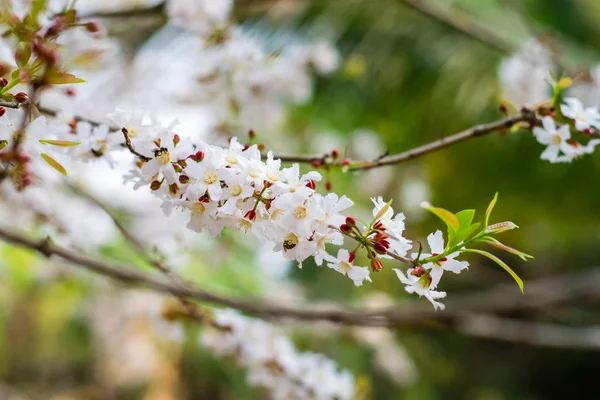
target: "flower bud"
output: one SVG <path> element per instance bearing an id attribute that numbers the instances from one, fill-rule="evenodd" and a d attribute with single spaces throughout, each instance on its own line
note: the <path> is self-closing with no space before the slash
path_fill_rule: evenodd
<path id="1" fill-rule="evenodd" d="M 351 159 L 349 158 L 347 158 L 342 161 L 342 166 L 349 166 L 351 163 Z"/>
<path id="2" fill-rule="evenodd" d="M 259 143 L 257 146 L 258 150 L 262 151 L 263 150 L 267 147 L 266 146 L 264 143 Z"/>
<path id="3" fill-rule="evenodd" d="M 418 277 L 420 277 L 426 273 L 426 270 L 421 266 L 417 266 L 409 273 L 412 275 Z"/>
<path id="4" fill-rule="evenodd" d="M 312 164 L 313 168 L 319 168 L 321 166 L 321 162 L 318 160 L 313 160 L 311 164 Z"/>
<path id="5" fill-rule="evenodd" d="M 97 33 L 101 30 L 100 26 L 97 22 L 93 21 L 92 21 L 85 23 L 85 26 L 88 32 L 93 33 Z"/>
<path id="6" fill-rule="evenodd" d="M 349 261 L 349 263 L 353 263 L 354 259 L 355 261 L 356 254 L 354 252 L 350 252 L 349 255 L 348 263 Z"/>
<path id="7" fill-rule="evenodd" d="M 173 137 L 173 145 L 175 146 L 180 142 L 180 138 L 179 135 L 175 134 Z"/>
<path id="8" fill-rule="evenodd" d="M 370 265 L 373 272 L 378 272 L 383 269 L 383 265 L 380 259 L 376 258 L 373 258 L 371 261 Z"/>
<path id="9" fill-rule="evenodd" d="M 256 211 L 254 210 L 250 210 L 245 214 L 244 218 L 250 220 L 250 221 L 254 221 L 256 218 Z"/>
<path id="10" fill-rule="evenodd" d="M 5 87 L 8 85 L 8 80 L 6 78 L 2 77 L 1 79 L 0 77 L 0 87 L 4 88 Z"/>
<path id="11" fill-rule="evenodd" d="M 508 108 L 506 104 L 502 103 L 499 107 L 499 111 L 503 114 L 507 116 L 508 114 Z"/>
<path id="12" fill-rule="evenodd" d="M 331 181 L 326 181 L 325 186 L 325 187 L 327 191 L 331 191 L 332 189 L 332 185 Z"/>
<path id="13" fill-rule="evenodd" d="M 179 189 L 176 183 L 172 183 L 174 184 L 169 185 L 169 192 L 173 195 L 177 194 L 179 190 Z"/>
<path id="14" fill-rule="evenodd" d="M 150 186 L 151 190 L 155 191 L 159 189 L 161 187 L 162 183 L 161 181 L 156 181 L 156 180 L 152 182 Z"/>
<path id="15" fill-rule="evenodd" d="M 179 182 L 183 184 L 187 184 L 189 181 L 189 177 L 185 175 L 180 175 L 179 178 Z"/>
<path id="16" fill-rule="evenodd" d="M 194 154 L 189 157 L 190 158 L 195 161 L 197 162 L 201 162 L 204 158 L 204 152 L 202 151 L 198 151 L 198 152 Z"/>
<path id="17" fill-rule="evenodd" d="M 333 149 L 331 153 L 331 157 L 334 159 L 337 159 L 339 156 L 339 150 L 335 149 Z"/>
<path id="18" fill-rule="evenodd" d="M 518 226 L 512 222 L 508 221 L 504 221 L 506 222 L 502 222 L 491 225 L 486 228 L 486 233 L 498 234 L 500 233 L 518 228 Z"/>
<path id="19" fill-rule="evenodd" d="M 386 254 L 387 252 L 387 248 L 379 242 L 377 243 L 375 243 L 374 246 L 375 251 L 380 254 Z"/>
<path id="20" fill-rule="evenodd" d="M 4 116 L 6 112 L 6 109 L 4 107 L 0 107 L 0 117 Z"/>
<path id="21" fill-rule="evenodd" d="M 348 216 L 345 220 L 345 224 L 351 227 L 356 227 L 356 220 L 353 218 Z"/>
<path id="22" fill-rule="evenodd" d="M 306 187 L 311 188 L 309 189 L 315 190 L 316 188 L 316 184 L 314 180 L 311 180 L 307 182 Z"/>
<path id="23" fill-rule="evenodd" d="M 256 138 L 257 135 L 254 129 L 250 129 L 248 133 L 249 138 L 252 140 L 252 139 Z"/>
<path id="24" fill-rule="evenodd" d="M 340 229 L 343 233 L 348 234 L 350 234 L 352 232 L 352 228 L 346 224 L 342 224 L 340 227 Z"/>

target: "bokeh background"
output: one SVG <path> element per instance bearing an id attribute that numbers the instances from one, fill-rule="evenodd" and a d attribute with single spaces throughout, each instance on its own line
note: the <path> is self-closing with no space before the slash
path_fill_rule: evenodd
<path id="1" fill-rule="evenodd" d="M 498 106 L 504 101 L 498 71 L 501 62 L 532 40 L 544 39 L 570 67 L 582 75 L 600 59 L 600 4 L 593 0 L 442 0 L 418 1 L 388 0 L 236 0 L 235 18 L 274 50 L 290 41 L 310 41 L 324 34 L 341 52 L 341 66 L 332 76 L 317 77 L 312 100 L 290 107 L 284 126 L 276 132 L 259 132 L 259 139 L 275 150 L 313 154 L 336 147 L 355 158 L 373 158 L 387 151 L 400 152 L 481 123 L 503 118 Z M 148 329 L 149 319 L 157 317 L 163 298 L 98 278 L 16 248 L 2 245 L 0 264 L 0 399 L 265 399 L 266 394 L 246 386 L 244 371 L 226 360 L 218 360 L 197 343 L 198 326 L 186 326 L 182 341 L 165 340 Z M 513 321 L 526 321 L 540 331 L 522 330 L 515 341 L 479 338 L 443 324 L 393 330 L 336 328 L 326 324 L 283 324 L 300 348 L 326 354 L 354 373 L 370 399 L 470 399 L 474 400 L 596 398 L 595 379 L 600 368 L 600 324 L 597 302 L 575 295 L 558 306 L 501 314 Z M 490 134 L 397 166 L 352 174 L 330 173 L 334 191 L 347 194 L 368 211 L 370 195 L 393 199 L 396 210 L 405 212 L 408 236 L 423 240 L 429 232 L 442 228 L 440 221 L 419 208 L 423 199 L 453 211 L 474 207 L 480 217 L 496 191 L 501 194 L 493 220 L 513 220 L 521 228 L 506 235 L 505 242 L 535 256 L 528 264 L 510 255 L 504 257 L 519 275 L 527 281 L 561 276 L 584 280 L 600 265 L 597 175 L 600 170 L 600 158 L 595 154 L 569 164 L 552 165 L 539 159 L 542 147 L 525 131 Z M 337 274 L 308 262 L 300 271 L 264 249 L 257 254 L 254 240 L 228 231 L 217 242 L 202 237 L 183 260 L 182 272 L 189 278 L 222 293 L 240 296 L 251 294 L 292 301 L 335 302 L 356 305 L 383 305 L 410 299 L 388 265 L 371 283 L 358 289 Z M 131 61 L 142 50 L 147 55 L 164 47 L 164 12 L 160 6 L 130 15 L 101 18 Z M 510 283 L 506 296 L 522 296 L 505 271 L 481 258 L 467 257 L 472 265 L 468 273 L 445 278 L 444 287 L 451 299 Z M 117 234 L 101 252 L 106 256 L 147 267 Z M 457 23 L 475 24 L 491 35 L 493 44 L 439 19 L 440 15 Z M 156 71 L 162 85 L 169 85 L 168 71 Z M 428 5 L 439 13 L 437 18 L 415 6 Z M 559 335 L 550 345 L 535 338 Z M 193 107 L 186 103 L 185 114 L 197 117 Z M 568 339 L 586 337 L 579 346 Z M 159 230 L 161 226 L 149 226 L 143 232 Z M 558 325 L 568 330 L 551 331 Z"/>

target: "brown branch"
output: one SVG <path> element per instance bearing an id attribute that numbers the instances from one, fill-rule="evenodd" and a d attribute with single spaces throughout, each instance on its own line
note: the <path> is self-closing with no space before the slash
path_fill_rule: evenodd
<path id="1" fill-rule="evenodd" d="M 365 170 L 385 166 L 398 164 L 448 147 L 469 139 L 483 136 L 490 133 L 507 129 L 521 122 L 528 122 L 535 125 L 538 121 L 533 111 L 525 110 L 521 114 L 514 116 L 505 118 L 494 122 L 475 126 L 455 134 L 426 144 L 401 153 L 395 154 L 372 161 L 353 162 L 350 170 Z"/>
<path id="2" fill-rule="evenodd" d="M 324 320 L 346 325 L 391 327 L 406 326 L 427 326 L 438 325 L 453 327 L 453 322 L 469 312 L 499 313 L 513 311 L 539 310 L 577 300 L 588 299 L 600 300 L 600 270 L 593 269 L 566 276 L 543 279 L 527 283 L 527 295 L 520 295 L 515 285 L 503 286 L 480 293 L 458 296 L 447 303 L 447 311 L 435 313 L 425 302 L 408 302 L 403 306 L 380 309 L 363 309 L 332 307 L 327 308 L 299 306 L 289 306 L 268 303 L 264 301 L 241 299 L 224 296 L 187 284 L 167 282 L 152 275 L 140 272 L 122 264 L 110 263 L 88 257 L 55 245 L 47 240 L 35 240 L 0 227 L 0 238 L 9 243 L 34 250 L 48 257 L 54 255 L 80 267 L 125 283 L 144 286 L 155 291 L 174 295 L 178 297 L 210 303 L 233 308 L 264 318 L 288 318 L 307 321 Z"/>
<path id="3" fill-rule="evenodd" d="M 0 100 L 0 107 L 10 108 L 15 109 L 19 109 L 28 103 L 25 102 L 9 101 Z"/>
<path id="4" fill-rule="evenodd" d="M 165 274 L 171 274 L 171 270 L 162 262 L 149 254 L 143 243 L 135 237 L 115 215 L 110 209 L 111 208 L 80 186 L 75 184 L 68 184 L 69 189 L 71 190 L 76 194 L 84 198 L 104 211 L 111 219 L 117 229 L 128 243 L 130 243 L 143 258 L 156 269 Z"/>
<path id="5" fill-rule="evenodd" d="M 518 50 L 518 46 L 496 34 L 484 26 L 473 21 L 468 15 L 454 10 L 450 11 L 436 5 L 431 0 L 398 0 L 402 3 L 425 16 L 441 23 L 449 27 L 474 39 L 487 46 L 505 53 L 511 53 Z"/>
<path id="6" fill-rule="evenodd" d="M 564 326 L 556 324 L 524 321 L 479 314 L 469 314 L 457 319 L 454 326 L 457 332 L 467 335 L 481 338 L 514 343 L 520 343 L 533 346 L 572 349 L 600 349 L 600 326 L 588 326 L 580 327 Z"/>

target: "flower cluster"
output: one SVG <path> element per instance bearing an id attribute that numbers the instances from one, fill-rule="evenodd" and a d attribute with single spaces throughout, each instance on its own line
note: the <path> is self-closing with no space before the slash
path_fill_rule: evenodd
<path id="1" fill-rule="evenodd" d="M 194 33 L 199 40 L 192 68 L 197 86 L 186 83 L 185 96 L 187 102 L 191 99 L 210 105 L 216 117 L 213 133 L 229 136 L 238 134 L 249 126 L 261 131 L 274 132 L 283 121 L 285 114 L 285 104 L 300 104 L 309 100 L 312 94 L 312 71 L 325 76 L 336 70 L 339 64 L 339 53 L 327 42 L 322 40 L 279 46 L 275 43 L 269 47 L 264 47 L 256 33 L 235 25 L 231 20 L 232 0 L 172 0 L 167 3 L 167 10 L 172 22 Z"/>
<path id="2" fill-rule="evenodd" d="M 214 310 L 213 326 L 206 329 L 200 339 L 202 344 L 210 348 L 220 357 L 232 356 L 244 367 L 248 369 L 248 378 L 249 384 L 266 388 L 270 391 L 273 399 L 290 399 L 349 400 L 355 397 L 355 382 L 350 372 L 345 370 L 339 371 L 335 362 L 319 354 L 297 352 L 289 338 L 263 321 L 245 317 L 235 310 Z"/>
<path id="3" fill-rule="evenodd" d="M 539 143 L 547 146 L 546 150 L 541 154 L 541 159 L 549 161 L 553 163 L 570 162 L 576 158 L 586 154 L 591 154 L 599 143 L 600 145 L 600 139 L 592 139 L 583 144 L 572 138 L 572 131 L 580 133 L 584 135 L 589 135 L 600 126 L 600 114 L 597 107 L 593 107 L 585 108 L 581 102 L 575 98 L 566 98 L 565 103 L 560 106 L 560 112 L 563 118 L 569 121 L 558 127 L 554 118 L 560 118 L 561 115 L 554 116 L 545 116 L 541 119 L 542 127 L 534 127 L 532 131 Z"/>

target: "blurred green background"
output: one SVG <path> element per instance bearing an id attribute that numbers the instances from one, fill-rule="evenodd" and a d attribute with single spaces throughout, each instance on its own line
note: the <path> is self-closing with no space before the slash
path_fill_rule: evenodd
<path id="1" fill-rule="evenodd" d="M 281 31 L 309 32 L 326 27 L 343 54 L 343 65 L 333 77 L 319 78 L 313 101 L 291 110 L 287 133 L 298 139 L 298 151 L 315 152 L 314 134 L 334 136 L 342 143 L 351 143 L 358 128 L 377 132 L 385 150 L 396 153 L 478 124 L 502 118 L 498 108 L 501 96 L 497 75 L 498 65 L 507 54 L 419 11 L 400 0 L 238 0 L 237 18 L 251 26 L 256 21 L 276 34 Z M 600 157 L 594 154 L 570 164 L 553 165 L 539 160 L 542 148 L 527 132 L 491 134 L 392 168 L 353 174 L 331 173 L 334 188 L 368 207 L 368 195 L 394 199 L 394 208 L 407 213 L 407 236 L 422 240 L 435 229 L 443 229 L 440 221 L 414 207 L 423 199 L 453 211 L 475 207 L 480 217 L 496 191 L 500 194 L 493 221 L 512 220 L 521 228 L 506 235 L 506 242 L 536 257 L 527 264 L 509 255 L 503 257 L 526 280 L 593 269 L 600 265 L 598 247 L 600 194 L 596 188 Z M 245 373 L 233 363 L 216 359 L 196 343 L 197 326 L 186 326 L 187 338 L 183 347 L 151 341 L 156 350 L 153 368 L 139 379 L 122 383 L 110 373 L 111 366 L 101 349 L 90 319 L 89 298 L 96 298 L 96 279 L 69 271 L 50 278 L 40 278 L 48 262 L 23 251 L 3 246 L 0 291 L 0 399 L 266 399 L 266 394 L 245 385 Z M 525 344 L 479 339 L 444 329 L 401 329 L 391 332 L 415 364 L 416 379 L 400 385 L 377 362 L 374 349 L 349 329 L 321 331 L 304 326 L 290 331 L 299 348 L 324 353 L 366 381 L 373 399 L 471 399 L 475 400 L 597 398 L 595 375 L 600 369 L 599 347 L 586 349 L 557 349 Z M 452 1 L 430 0 L 436 7 L 468 17 L 516 49 L 528 40 L 544 34 L 553 37 L 563 57 L 579 68 L 591 67 L 598 58 L 600 42 L 600 3 L 593 0 L 458 0 Z M 270 294 L 280 283 L 264 283 L 253 259 L 254 243 L 238 234 L 225 234 L 222 243 L 193 256 L 188 276 L 205 286 L 230 294 Z M 307 262 L 302 270 L 291 269 L 286 285 L 299 284 L 309 300 L 331 300 L 360 306 L 377 291 L 397 300 L 409 298 L 388 265 L 368 286 L 358 289 L 336 274 Z M 539 311 L 508 314 L 511 318 L 585 328 L 600 323 L 597 304 L 577 299 L 568 304 Z M 470 273 L 445 278 L 443 290 L 454 296 L 512 282 L 508 275 L 486 260 L 470 257 Z M 104 251 L 109 257 L 140 262 L 117 237 L 114 245 Z M 265 141 L 274 149 L 284 149 L 280 138 Z M 130 328 L 116 324 L 115 338 Z M 145 334 L 135 331 L 133 343 L 140 343 Z M 112 289 L 116 294 L 126 289 L 111 282 Z M 521 296 L 515 284 L 512 295 Z"/>

